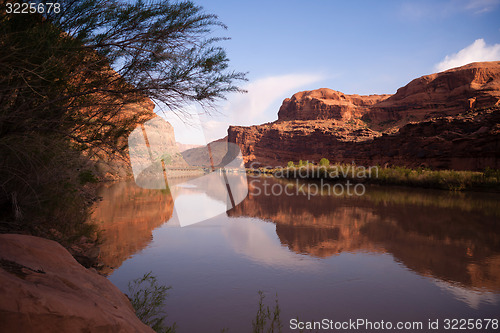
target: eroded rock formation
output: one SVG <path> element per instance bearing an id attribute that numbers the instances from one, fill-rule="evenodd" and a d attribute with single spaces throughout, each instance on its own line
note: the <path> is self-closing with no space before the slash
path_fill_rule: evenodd
<path id="1" fill-rule="evenodd" d="M 421 166 L 470 170 L 480 170 L 486 167 L 500 168 L 500 62 L 484 62 L 471 64 L 415 79 L 392 95 L 372 95 L 368 96 L 348 95 L 329 89 L 322 89 L 297 93 L 283 102 L 275 122 L 250 127 L 232 126 L 228 129 L 228 141 L 240 145 L 247 166 L 273 166 L 284 165 L 289 161 L 308 160 L 317 162 L 324 157 L 334 162 L 374 165 L 392 164 L 413 167 Z"/>
<path id="2" fill-rule="evenodd" d="M 317 89 L 318 90 L 298 92 L 291 97 L 284 100 L 278 114 L 278 119 L 283 121 L 292 120 L 325 120 L 329 119 L 344 120 L 348 120 L 360 117 L 366 113 L 370 107 L 390 97 L 392 95 L 372 95 L 368 96 L 352 95 L 348 95 L 341 92 L 325 88 Z"/>

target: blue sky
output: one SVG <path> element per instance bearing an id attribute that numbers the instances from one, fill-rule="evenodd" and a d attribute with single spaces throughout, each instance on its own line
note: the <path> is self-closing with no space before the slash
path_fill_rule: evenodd
<path id="1" fill-rule="evenodd" d="M 393 93 L 414 78 L 473 61 L 500 60 L 500 0 L 396 1 L 340 1 L 324 0 L 302 1 L 228 1 L 200 0 L 195 2 L 208 12 L 218 15 L 221 21 L 228 26 L 228 30 L 216 32 L 232 38 L 222 43 L 227 51 L 233 70 L 248 72 L 249 81 L 243 84 L 250 93 L 243 95 L 230 95 L 227 102 L 220 103 L 219 110 L 225 115 L 213 118 L 201 117 L 204 128 L 204 139 L 211 140 L 225 136 L 228 125 L 245 125 L 258 124 L 276 120 L 279 107 L 283 99 L 299 91 L 326 87 L 346 93 L 370 94 Z M 200 143 L 203 139 L 191 129 L 182 128 L 175 119 L 169 119 L 175 127 L 177 140 L 184 143 Z"/>

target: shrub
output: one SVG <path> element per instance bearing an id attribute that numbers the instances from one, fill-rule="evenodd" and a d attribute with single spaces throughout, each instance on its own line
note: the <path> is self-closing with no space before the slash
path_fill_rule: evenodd
<path id="1" fill-rule="evenodd" d="M 81 172 L 80 173 L 78 176 L 80 184 L 85 185 L 83 184 L 92 183 L 98 183 L 98 180 L 91 170 L 85 170 Z"/>
<path id="2" fill-rule="evenodd" d="M 328 159 L 324 158 L 323 157 L 320 161 L 320 165 L 323 166 L 328 166 L 330 165 L 330 161 Z"/>
<path id="3" fill-rule="evenodd" d="M 130 300 L 138 318 L 145 324 L 151 327 L 156 332 L 175 333 L 176 327 L 175 323 L 171 326 L 166 326 L 165 321 L 167 316 L 164 309 L 167 292 L 171 287 L 158 284 L 156 277 L 150 271 L 142 277 L 129 282 L 128 287 Z"/>
<path id="4" fill-rule="evenodd" d="M 257 333 L 270 332 L 268 333 L 281 332 L 283 327 L 280 316 L 281 310 L 278 302 L 278 298 L 276 294 L 275 304 L 272 309 L 268 306 L 264 306 L 264 300 L 265 296 L 263 292 L 259 290 L 259 307 L 255 319 L 252 323 L 252 332 Z"/>

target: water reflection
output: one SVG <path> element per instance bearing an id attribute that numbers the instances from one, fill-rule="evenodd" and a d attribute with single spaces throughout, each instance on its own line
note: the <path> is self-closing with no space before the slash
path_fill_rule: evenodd
<path id="1" fill-rule="evenodd" d="M 226 214 L 230 217 L 253 217 L 276 224 L 275 231 L 281 244 L 295 253 L 324 258 L 346 252 L 390 253 L 396 260 L 421 275 L 435 278 L 465 287 L 500 292 L 500 231 L 497 195 L 468 193 L 460 194 L 438 191 L 377 187 L 369 188 L 364 197 L 346 197 L 318 196 L 309 200 L 304 196 L 250 196 Z M 131 183 L 119 183 L 101 188 L 102 201 L 96 206 L 93 218 L 100 223 L 104 240 L 101 248 L 102 260 L 107 267 L 117 267 L 125 260 L 145 247 L 152 240 L 151 231 L 169 220 L 173 213 L 173 199 L 163 191 L 142 189 Z M 244 253 L 258 261 L 270 262 L 273 257 L 275 262 L 293 261 L 287 251 L 280 249 L 278 257 L 269 255 L 273 242 L 269 235 L 253 225 L 233 223 L 223 230 L 236 252 Z M 177 205 L 186 205 L 186 212 L 200 194 L 193 188 L 183 187 L 181 197 L 194 200 L 180 201 Z M 212 188 L 205 199 L 221 201 L 227 194 L 222 186 Z M 254 187 L 263 186 L 263 181 L 252 181 L 249 193 L 257 193 Z M 266 177 L 265 182 L 278 181 Z"/>
<path id="2" fill-rule="evenodd" d="M 171 218 L 173 213 L 173 202 L 171 197 L 166 191 L 142 189 L 133 182 L 119 182 L 121 183 L 108 184 L 101 187 L 98 193 L 102 200 L 96 204 L 91 218 L 98 224 L 101 236 L 103 241 L 100 247 L 100 260 L 104 265 L 101 272 L 106 275 L 121 265 L 123 261 L 145 248 L 152 241 L 152 230 L 158 227 Z"/>
<path id="3" fill-rule="evenodd" d="M 292 318 L 298 315 L 305 319 L 316 319 L 335 315 L 336 320 L 349 319 L 362 314 L 374 320 L 426 320 L 430 318 L 478 318 L 498 314 L 500 289 L 500 257 L 499 194 L 464 193 L 385 187 L 369 187 L 363 197 L 316 196 L 307 201 L 307 196 L 249 196 L 232 210 L 201 223 L 180 229 L 172 198 L 163 191 L 139 189 L 132 183 L 119 183 L 102 189 L 101 195 L 105 198 L 97 206 L 93 217 L 102 222 L 105 239 L 102 248 L 103 259 L 111 268 L 120 266 L 109 278 L 125 292 L 129 281 L 153 269 L 161 282 L 175 287 L 169 299 L 168 316 L 186 332 L 217 331 L 227 326 L 232 331 L 246 331 L 255 315 L 256 293 L 259 289 L 272 294 L 278 291 L 284 318 Z M 195 200 L 201 195 L 196 186 L 183 185 L 178 188 L 193 210 L 201 208 L 198 203 L 208 199 L 227 204 L 224 186 L 213 187 L 200 202 Z M 256 193 L 256 188 L 263 186 L 263 179 L 249 182 L 249 194 Z M 192 321 L 192 307 L 196 308 L 198 321 Z M 266 182 L 279 182 L 285 185 L 284 181 L 266 178 Z"/>
<path id="4" fill-rule="evenodd" d="M 317 196 L 308 201 L 305 195 L 289 196 L 250 196 L 227 214 L 232 217 L 256 217 L 276 224 L 276 232 L 281 242 L 294 252 L 322 258 L 346 252 L 358 252 L 389 253 L 398 261 L 421 275 L 433 277 L 466 287 L 500 292 L 500 230 L 498 206 L 498 196 L 494 194 L 461 194 L 439 191 L 375 187 L 368 189 L 366 196 Z M 276 183 L 275 179 L 265 178 L 258 182 L 251 182 L 250 193 L 265 193 L 255 188 L 264 186 L 264 182 Z"/>
<path id="5" fill-rule="evenodd" d="M 280 267 L 288 269 L 293 269 L 294 271 L 306 269 L 311 272 L 319 267 L 318 262 L 304 260 L 300 260 L 296 254 L 288 250 L 287 248 L 276 241 L 276 234 L 277 226 L 271 225 L 263 225 L 257 221 L 248 221 L 242 219 L 236 223 L 229 223 L 223 230 L 224 235 L 234 251 L 260 265 L 272 267 Z"/>
<path id="6" fill-rule="evenodd" d="M 246 198 L 248 192 L 245 174 L 235 173 L 227 173 L 220 171 L 215 171 L 200 177 L 184 178 L 184 176 L 178 184 L 172 184 L 172 180 L 178 181 L 179 178 L 170 178 L 169 188 L 175 201 L 175 208 L 177 216 L 177 220 L 181 226 L 188 226 L 208 219 L 223 213 Z"/>

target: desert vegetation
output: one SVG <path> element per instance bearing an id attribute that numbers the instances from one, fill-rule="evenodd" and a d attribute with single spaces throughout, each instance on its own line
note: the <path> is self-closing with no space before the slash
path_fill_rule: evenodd
<path id="1" fill-rule="evenodd" d="M 167 324 L 166 302 L 169 290 L 173 287 L 163 285 L 158 282 L 157 278 L 152 272 L 148 272 L 141 277 L 130 281 L 128 285 L 128 296 L 139 319 L 148 326 L 152 327 L 155 332 L 162 333 L 175 333 L 178 326 L 175 322 L 171 324 Z M 276 294 L 273 306 L 266 305 L 264 292 L 258 290 L 259 299 L 258 306 L 255 317 L 251 324 L 253 333 L 281 333 L 284 326 L 281 317 L 281 310 L 278 299 L 278 295 Z M 220 332 L 229 333 L 228 329 L 224 328 Z"/>
<path id="2" fill-rule="evenodd" d="M 320 179 L 335 181 L 349 180 L 355 182 L 361 182 L 371 184 L 408 186 L 439 189 L 455 191 L 475 190 L 488 191 L 500 191 L 500 170 L 487 168 L 481 171 L 433 170 L 429 168 L 419 168 L 413 169 L 402 166 L 388 166 L 386 167 L 374 166 L 367 167 L 353 164 L 344 164 L 340 163 L 330 164 L 328 159 L 322 158 L 318 164 L 307 161 L 300 160 L 296 163 L 290 160 L 285 168 L 270 168 L 248 169 L 248 173 L 257 174 L 273 175 L 279 178 L 302 178 L 311 180 Z"/>
<path id="3" fill-rule="evenodd" d="M 242 91 L 234 83 L 245 78 L 245 74 L 229 70 L 225 51 L 218 43 L 226 38 L 209 36 L 216 29 L 224 29 L 225 25 L 214 15 L 188 1 L 175 2 L 143 1 L 136 2 L 87 0 L 79 1 L 59 1 L 61 12 L 19 14 L 9 13 L 2 8 L 6 2 L 1 2 L 0 21 L 0 86 L 0 219 L 0 232 L 22 232 L 55 239 L 66 245 L 82 235 L 89 236 L 93 229 L 85 224 L 89 214 L 89 207 L 95 197 L 92 185 L 100 177 L 94 163 L 103 158 L 118 159 L 126 157 L 126 137 L 137 125 L 153 117 L 154 103 L 164 110 L 182 114 L 181 107 L 189 103 L 201 105 L 208 113 L 215 101 L 224 98 L 226 93 Z"/>
<path id="4" fill-rule="evenodd" d="M 156 277 L 152 272 L 148 272 L 141 277 L 129 282 L 128 287 L 128 296 L 130 299 L 137 316 L 141 321 L 152 328 L 155 332 L 162 333 L 175 333 L 177 325 L 174 322 L 171 326 L 166 323 L 167 315 L 165 309 L 165 304 L 168 290 L 172 287 L 159 284 Z"/>

